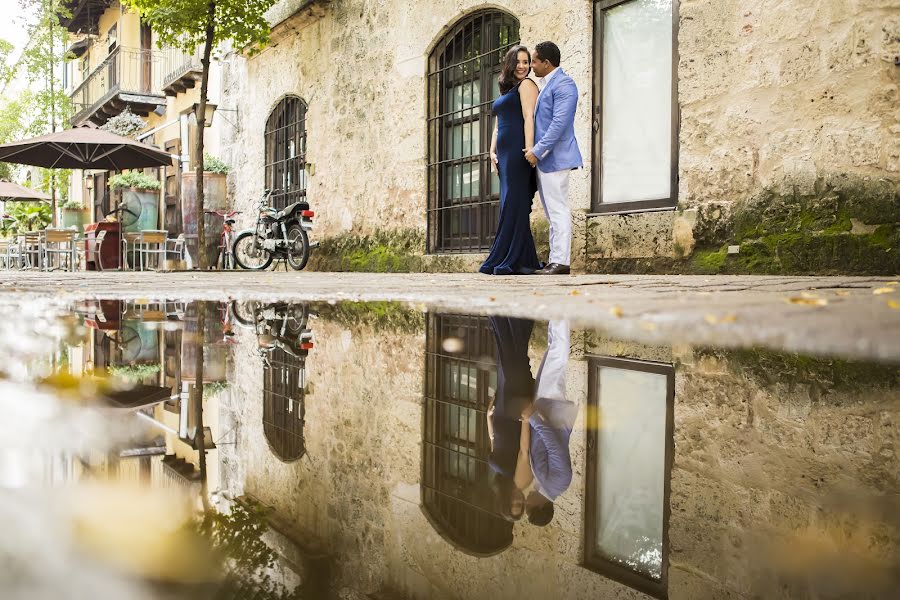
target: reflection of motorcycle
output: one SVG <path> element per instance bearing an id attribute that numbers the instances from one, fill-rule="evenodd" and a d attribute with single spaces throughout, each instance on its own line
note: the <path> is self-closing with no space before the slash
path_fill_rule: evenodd
<path id="1" fill-rule="evenodd" d="M 259 353 L 266 363 L 275 349 L 282 349 L 286 354 L 299 358 L 307 356 L 309 350 L 313 348 L 312 333 L 308 326 L 310 316 L 307 307 L 301 304 L 276 303 L 263 305 L 257 302 L 234 302 L 230 305 L 234 322 L 244 327 L 255 330 L 257 337 Z"/>

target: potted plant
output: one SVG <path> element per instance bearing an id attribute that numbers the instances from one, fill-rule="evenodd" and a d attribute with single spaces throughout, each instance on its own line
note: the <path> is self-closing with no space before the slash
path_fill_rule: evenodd
<path id="1" fill-rule="evenodd" d="M 61 223 L 63 228 L 68 228 L 72 227 L 76 228 L 79 232 L 83 231 L 83 227 L 86 221 L 86 214 L 84 206 L 79 202 L 72 200 L 68 200 L 61 206 L 62 214 Z"/>
<path id="2" fill-rule="evenodd" d="M 9 210 L 9 215 L 14 222 L 11 227 L 17 233 L 34 231 L 44 229 L 49 226 L 52 221 L 52 214 L 50 204 L 43 202 L 16 202 Z"/>
<path id="3" fill-rule="evenodd" d="M 209 153 L 204 153 L 204 174 L 203 178 L 204 206 L 206 211 L 223 211 L 227 209 L 227 175 L 231 168 L 222 161 Z M 182 211 L 186 248 L 194 265 L 199 264 L 197 216 L 196 175 L 195 171 L 187 171 L 181 174 L 182 184 Z M 223 218 L 215 214 L 205 213 L 206 251 L 209 265 L 215 265 L 218 254 Z"/>
<path id="4" fill-rule="evenodd" d="M 119 216 L 122 226 L 123 232 L 132 232 L 159 228 L 159 192 L 161 185 L 159 181 L 139 171 L 129 171 L 129 172 L 113 175 L 109 180 L 110 190 L 122 189 L 122 200 L 124 209 Z"/>

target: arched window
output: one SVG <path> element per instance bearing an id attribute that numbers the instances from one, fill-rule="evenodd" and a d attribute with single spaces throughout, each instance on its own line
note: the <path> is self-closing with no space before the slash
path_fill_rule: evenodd
<path id="1" fill-rule="evenodd" d="M 265 186 L 272 191 L 272 205 L 279 209 L 283 208 L 295 202 L 305 199 L 307 186 L 306 165 L 306 122 L 307 104 L 298 96 L 285 96 L 274 108 L 267 119 L 265 133 Z"/>
<path id="2" fill-rule="evenodd" d="M 488 463 L 491 447 L 487 426 L 487 412 L 491 398 L 497 388 L 496 345 L 488 318 L 475 316 L 429 314 L 426 331 L 426 383 L 422 481 L 421 486 L 423 512 L 438 533 L 457 548 L 470 555 L 487 556 L 501 552 L 512 544 L 512 524 L 497 513 L 495 496 L 490 487 L 491 471 Z M 449 339 L 461 349 L 453 352 L 445 350 Z"/>
<path id="3" fill-rule="evenodd" d="M 263 399 L 263 425 L 264 435 L 272 452 L 283 462 L 291 462 L 299 459 L 306 453 L 304 436 L 306 383 L 305 376 L 305 358 L 291 355 L 279 348 L 272 351 L 268 361 L 264 366 Z"/>
<path id="4" fill-rule="evenodd" d="M 515 17 L 497 10 L 483 10 L 467 16 L 457 23 L 437 45 L 430 56 L 428 78 L 428 126 L 429 136 L 428 181 L 428 205 L 429 251 L 447 253 L 489 250 L 495 234 L 499 213 L 499 179 L 490 172 L 489 153 L 493 124 L 491 105 L 499 94 L 498 79 L 504 53 L 519 40 L 519 24 Z"/>

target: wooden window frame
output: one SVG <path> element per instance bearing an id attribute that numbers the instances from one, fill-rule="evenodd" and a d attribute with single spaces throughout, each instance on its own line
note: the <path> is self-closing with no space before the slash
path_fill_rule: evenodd
<path id="1" fill-rule="evenodd" d="M 680 112 L 678 97 L 678 40 L 679 0 L 672 0 L 672 63 L 671 86 L 671 131 L 670 190 L 668 197 L 648 200 L 608 203 L 602 203 L 602 192 L 603 78 L 603 27 L 605 11 L 636 0 L 594 0 L 594 31 L 593 54 L 594 74 L 593 85 L 592 154 L 591 198 L 591 212 L 588 216 L 668 210 L 674 210 L 678 203 L 678 179 Z"/>
<path id="2" fill-rule="evenodd" d="M 670 512 L 671 474 L 674 458 L 674 414 L 675 370 L 672 364 L 629 358 L 602 356 L 589 356 L 588 391 L 586 473 L 583 545 L 584 550 L 583 561 L 584 567 L 632 588 L 662 600 L 666 600 L 668 596 L 668 571 L 669 543 L 668 536 Z M 598 488 L 596 472 L 595 454 L 600 435 L 598 410 L 599 404 L 598 371 L 599 367 L 605 367 L 664 375 L 667 377 L 666 399 L 666 439 L 664 465 L 665 470 L 663 520 L 662 559 L 661 579 L 657 581 L 609 560 L 593 549 L 598 515 L 596 499 Z"/>
<path id="3" fill-rule="evenodd" d="M 284 96 L 274 105 L 267 118 L 264 133 L 264 166 L 265 188 L 272 191 L 271 201 L 272 206 L 280 210 L 293 203 L 306 200 L 309 174 L 306 169 L 307 127 L 308 104 L 299 96 L 291 94 Z M 292 180 L 293 184 L 290 189 L 281 189 L 278 174 L 282 175 L 289 170 L 293 175 Z M 296 144 L 295 156 L 287 157 L 290 140 Z M 300 173 L 304 173 L 302 187 L 298 184 Z M 289 123 L 283 119 L 291 119 Z"/>
<path id="4" fill-rule="evenodd" d="M 427 180 L 427 252 L 434 254 L 482 253 L 491 248 L 499 218 L 500 193 L 492 193 L 492 175 L 490 169 L 489 154 L 494 122 L 492 111 L 494 82 L 499 74 L 505 52 L 518 43 L 520 23 L 515 16 L 501 9 L 491 8 L 476 11 L 458 20 L 447 32 L 430 53 L 426 78 L 427 94 L 427 137 L 428 157 L 426 166 Z M 480 93 L 479 102 L 469 108 L 448 112 L 445 90 L 454 72 L 469 63 L 478 65 L 477 74 L 461 78 L 465 85 L 476 85 Z M 445 168 L 476 164 L 479 175 L 478 194 L 453 198 L 447 193 Z M 477 134 L 481 150 L 475 153 L 472 148 L 476 135 L 470 135 L 468 155 L 454 158 L 448 158 L 446 132 L 455 125 L 474 122 L 480 123 Z M 468 223 L 467 235 L 447 232 L 453 212 Z M 467 37 L 475 38 L 476 31 L 481 40 L 477 54 L 464 58 L 459 55 L 465 52 Z M 504 31 L 508 31 L 509 37 L 506 44 L 494 45 L 500 42 Z M 449 51 L 452 63 L 444 64 Z M 452 118 L 453 113 L 461 113 L 459 118 Z"/>

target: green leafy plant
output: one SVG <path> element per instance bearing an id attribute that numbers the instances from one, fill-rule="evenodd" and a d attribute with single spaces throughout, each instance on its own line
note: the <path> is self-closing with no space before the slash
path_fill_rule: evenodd
<path id="1" fill-rule="evenodd" d="M 130 365 L 112 366 L 108 367 L 108 373 L 112 376 L 131 381 L 140 381 L 149 376 L 159 373 L 160 369 L 160 364 L 128 364 Z"/>
<path id="2" fill-rule="evenodd" d="M 203 384 L 203 398 L 206 399 L 212 398 L 220 392 L 228 387 L 228 382 L 208 382 Z"/>
<path id="3" fill-rule="evenodd" d="M 73 200 L 69 200 L 62 204 L 62 208 L 66 210 L 83 210 L 84 206 L 81 202 Z"/>
<path id="4" fill-rule="evenodd" d="M 17 233 L 40 230 L 46 228 L 52 221 L 52 213 L 50 205 L 44 202 L 18 202 L 9 207 L 9 216 L 14 220 L 14 228 Z"/>
<path id="5" fill-rule="evenodd" d="M 108 131 L 122 136 L 134 138 L 142 131 L 146 128 L 147 124 L 140 116 L 133 114 L 127 106 L 123 112 L 109 119 L 100 129 Z"/>
<path id="6" fill-rule="evenodd" d="M 139 171 L 132 171 L 111 176 L 109 180 L 110 189 L 135 188 L 145 190 L 159 190 L 161 186 L 159 181 Z"/>
<path id="7" fill-rule="evenodd" d="M 18 233 L 17 224 L 14 218 L 7 214 L 2 216 L 0 219 L 0 237 L 5 238 L 14 236 Z"/>
<path id="8" fill-rule="evenodd" d="M 220 174 L 228 174 L 230 171 L 230 167 L 217 157 L 208 153 L 204 153 L 204 171 Z"/>

